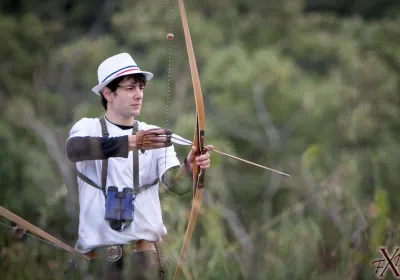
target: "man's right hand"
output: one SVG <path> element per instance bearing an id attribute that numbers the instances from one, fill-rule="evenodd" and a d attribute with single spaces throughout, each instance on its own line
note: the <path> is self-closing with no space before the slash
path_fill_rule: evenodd
<path id="1" fill-rule="evenodd" d="M 172 131 L 168 129 L 156 128 L 146 130 L 141 130 L 136 133 L 136 135 L 129 135 L 128 140 L 129 150 L 137 149 L 140 150 L 146 150 L 157 149 L 165 147 L 168 147 L 172 145 L 171 139 Z"/>

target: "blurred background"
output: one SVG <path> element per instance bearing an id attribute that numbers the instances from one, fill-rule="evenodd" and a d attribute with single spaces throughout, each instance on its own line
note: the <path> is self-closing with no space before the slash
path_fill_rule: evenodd
<path id="1" fill-rule="evenodd" d="M 186 9 L 203 91 L 206 115 L 206 142 L 220 150 L 291 174 L 290 179 L 212 153 L 212 167 L 207 171 L 203 203 L 182 273 L 185 279 L 376 279 L 374 260 L 383 258 L 377 248 L 386 247 L 390 253 L 400 242 L 400 188 L 398 176 L 400 165 L 400 0 L 219 0 L 185 1 Z M 70 127 L 82 117 L 98 117 L 104 114 L 99 97 L 90 90 L 97 82 L 97 67 L 106 57 L 122 52 L 130 53 L 142 69 L 153 72 L 156 77 L 146 86 L 143 111 L 138 119 L 156 125 L 169 127 L 180 136 L 192 140 L 195 126 L 195 108 L 187 55 L 177 1 L 75 0 L 2 0 L 0 4 L 0 54 L 0 204 L 72 246 L 76 242 L 79 213 L 74 165 L 65 158 L 64 146 Z M 6 219 L 0 217 L 0 279 L 60 279 L 70 254 L 29 236 L 19 240 L 13 238 Z M 182 243 L 191 205 L 191 195 L 180 197 L 160 189 L 166 227 L 169 233 L 164 248 L 170 262 L 169 270 L 173 272 Z M 77 271 L 82 279 L 93 279 L 85 261 L 79 261 Z M 171 31 L 175 36 L 171 44 L 171 59 L 169 68 L 167 34 Z M 176 149 L 181 160 L 188 153 L 188 147 L 178 145 Z M 388 268 L 385 278 L 390 279 L 394 276 Z"/>

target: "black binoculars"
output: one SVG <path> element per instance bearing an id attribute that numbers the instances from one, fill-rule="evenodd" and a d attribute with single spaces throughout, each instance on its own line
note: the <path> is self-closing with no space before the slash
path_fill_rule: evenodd
<path id="1" fill-rule="evenodd" d="M 133 188 L 125 187 L 122 192 L 119 192 L 117 187 L 113 186 L 109 186 L 107 190 L 106 203 L 105 215 L 105 219 L 109 222 L 110 226 L 113 230 L 120 230 L 123 223 L 131 222 L 133 219 L 133 211 L 134 213 L 133 204 Z"/>

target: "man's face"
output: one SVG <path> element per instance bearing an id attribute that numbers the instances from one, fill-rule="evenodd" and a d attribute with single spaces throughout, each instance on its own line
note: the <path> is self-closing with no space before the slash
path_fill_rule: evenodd
<path id="1" fill-rule="evenodd" d="M 132 78 L 126 76 L 119 84 L 115 92 L 110 94 L 110 98 L 108 106 L 110 107 L 109 109 L 113 110 L 115 113 L 127 118 L 134 117 L 138 116 L 140 114 L 143 98 L 143 91 L 144 87 L 141 83 L 136 81 Z"/>

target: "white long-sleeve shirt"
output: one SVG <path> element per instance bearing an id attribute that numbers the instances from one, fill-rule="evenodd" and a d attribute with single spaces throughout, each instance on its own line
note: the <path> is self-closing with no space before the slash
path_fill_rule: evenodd
<path id="1" fill-rule="evenodd" d="M 79 200 L 80 205 L 78 239 L 75 247 L 78 252 L 85 253 L 97 247 L 118 244 L 125 244 L 134 240 L 160 241 L 168 233 L 163 223 L 157 184 L 139 193 L 134 201 L 134 214 L 132 224 L 124 232 L 119 232 L 112 229 L 104 218 L 105 212 L 105 198 L 103 192 L 86 183 L 78 178 Z M 165 171 L 172 167 L 180 165 L 173 145 L 169 147 L 153 150 L 146 150 L 143 155 L 139 150 L 139 186 L 154 182 L 156 178 L 161 178 Z M 108 159 L 107 186 L 117 186 L 120 192 L 125 187 L 133 187 L 133 163 L 132 152 L 129 152 L 128 157 L 112 157 Z M 96 137 L 102 137 L 102 129 L 98 118 L 83 118 L 74 125 L 70 131 L 68 138 L 89 136 Z M 80 172 L 100 186 L 101 184 L 102 160 L 86 160 L 75 163 Z M 132 129 L 122 129 L 106 120 L 109 137 L 123 136 L 132 134 Z M 142 122 L 138 122 L 138 130 L 146 130 L 155 127 Z"/>

